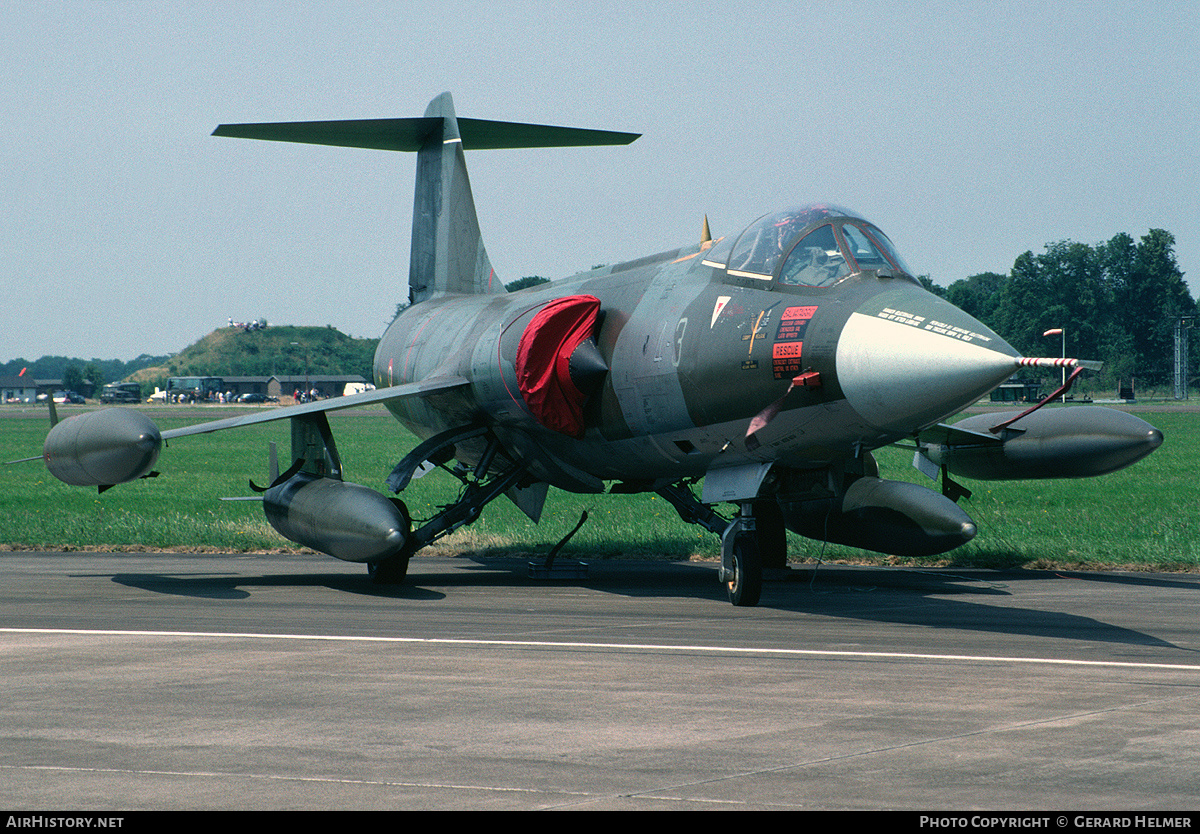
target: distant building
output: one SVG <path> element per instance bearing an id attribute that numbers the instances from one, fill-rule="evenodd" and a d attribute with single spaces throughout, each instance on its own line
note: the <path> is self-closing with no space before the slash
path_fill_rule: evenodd
<path id="1" fill-rule="evenodd" d="M 364 385 L 365 381 L 361 375 L 293 375 L 291 376 L 273 376 L 267 379 L 267 396 L 283 398 L 293 396 L 295 391 L 316 390 L 318 398 L 338 397 L 343 395 L 347 384 Z"/>
<path id="2" fill-rule="evenodd" d="M 0 402 L 6 403 L 15 402 L 34 402 L 38 393 L 38 381 L 29 376 L 0 376 Z"/>
<path id="3" fill-rule="evenodd" d="M 1037 380 L 1027 380 L 1011 378 L 991 392 L 990 398 L 992 402 L 1037 402 L 1041 397 L 1041 382 Z"/>
<path id="4" fill-rule="evenodd" d="M 30 384 L 36 385 L 37 395 L 51 395 L 56 391 L 66 390 L 62 379 L 43 379 L 30 380 Z M 89 380 L 83 379 L 76 392 L 87 398 L 93 398 L 95 391 L 95 385 Z"/>
<path id="5" fill-rule="evenodd" d="M 221 391 L 232 394 L 235 399 L 246 393 L 261 394 L 268 398 L 284 399 L 293 397 L 295 391 L 303 392 L 317 390 L 317 397 L 324 398 L 342 396 L 347 384 L 363 385 L 366 381 L 361 375 L 312 375 L 235 376 L 223 377 Z"/>

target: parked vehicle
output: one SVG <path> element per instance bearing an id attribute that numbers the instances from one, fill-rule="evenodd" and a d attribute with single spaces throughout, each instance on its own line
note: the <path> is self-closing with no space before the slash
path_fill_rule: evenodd
<path id="1" fill-rule="evenodd" d="M 141 399 L 141 386 L 137 383 L 110 383 L 103 387 L 100 397 L 100 401 L 105 404 L 120 403 L 138 403 Z"/>

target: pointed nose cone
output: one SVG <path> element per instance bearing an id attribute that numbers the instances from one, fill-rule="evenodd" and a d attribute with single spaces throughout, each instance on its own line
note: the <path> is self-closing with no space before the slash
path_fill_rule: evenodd
<path id="1" fill-rule="evenodd" d="M 1018 352 L 987 327 L 948 302 L 915 286 L 904 286 L 876 295 L 849 316 L 837 346 L 837 377 L 848 402 L 869 425 L 888 432 L 912 433 L 960 411 L 1012 375 L 1017 367 Z"/>

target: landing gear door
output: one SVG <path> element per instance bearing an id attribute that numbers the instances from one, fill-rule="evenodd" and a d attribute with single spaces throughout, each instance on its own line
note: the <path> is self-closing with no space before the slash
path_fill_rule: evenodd
<path id="1" fill-rule="evenodd" d="M 702 494 L 702 504 L 712 504 L 731 501 L 743 501 L 755 498 L 762 483 L 773 463 L 769 462 L 751 462 L 734 466 L 711 469 L 705 475 Z"/>

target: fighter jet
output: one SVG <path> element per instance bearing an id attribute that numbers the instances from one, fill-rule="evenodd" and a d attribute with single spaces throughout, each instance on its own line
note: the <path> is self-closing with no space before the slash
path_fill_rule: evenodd
<path id="1" fill-rule="evenodd" d="M 966 490 L 950 476 L 983 479 L 1083 477 L 1113 472 L 1146 456 L 1163 441 L 1159 430 L 1128 413 L 1092 406 L 977 415 L 952 426 L 943 423 L 1027 365 L 1069 367 L 1075 376 L 1088 364 L 1075 359 L 1023 357 L 988 327 L 922 287 L 884 232 L 857 213 L 833 204 L 800 205 L 766 213 L 738 233 L 712 240 L 706 219 L 695 243 L 508 294 L 493 271 L 480 233 L 463 152 L 469 149 L 628 144 L 636 134 L 457 118 L 448 92 L 434 99 L 421 119 L 221 125 L 214 135 L 417 152 L 408 307 L 387 327 L 374 358 L 375 391 L 162 432 L 142 413 L 117 407 L 75 416 L 52 427 L 42 454 L 49 470 L 66 484 L 106 487 L 152 475 L 163 441 L 276 420 L 291 421 L 291 464 L 261 491 L 266 518 L 285 538 L 347 561 L 364 563 L 375 582 L 402 582 L 414 552 L 477 518 L 490 501 L 506 495 L 536 523 L 552 487 L 574 493 L 656 493 L 721 540 L 721 577 L 733 605 L 757 604 L 765 568 L 785 566 L 788 530 L 812 539 L 905 556 L 938 554 L 973 538 L 977 526 L 955 503 Z M 401 496 L 415 475 L 434 465 L 462 480 L 461 497 L 415 529 L 402 499 L 345 480 L 327 412 L 380 403 L 421 440 L 385 479 L 389 493 Z M 942 490 L 881 478 L 872 451 L 891 444 L 910 445 L 918 468 L 942 480 Z"/>

